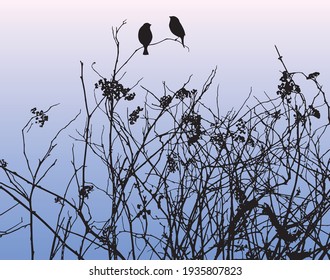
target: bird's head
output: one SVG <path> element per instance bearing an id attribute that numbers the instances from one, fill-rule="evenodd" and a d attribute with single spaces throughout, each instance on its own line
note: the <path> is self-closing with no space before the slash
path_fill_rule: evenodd
<path id="1" fill-rule="evenodd" d="M 149 23 L 145 23 L 144 26 L 146 26 L 150 27 L 152 25 Z"/>
<path id="2" fill-rule="evenodd" d="M 169 16 L 171 20 L 172 19 L 179 19 L 175 16 Z"/>

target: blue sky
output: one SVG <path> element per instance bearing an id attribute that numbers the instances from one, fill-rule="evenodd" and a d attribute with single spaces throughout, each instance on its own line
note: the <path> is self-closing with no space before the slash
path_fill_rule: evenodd
<path id="1" fill-rule="evenodd" d="M 98 77 L 87 67 L 95 61 L 98 70 L 103 74 L 110 73 L 113 66 L 114 48 L 110 27 L 120 25 L 123 20 L 128 19 L 121 33 L 122 59 L 127 58 L 136 48 L 140 47 L 137 37 L 138 28 L 145 22 L 151 22 L 154 42 L 172 36 L 168 28 L 169 16 L 174 15 L 179 17 L 186 31 L 185 43 L 190 47 L 190 52 L 176 44 L 168 42 L 150 48 L 148 57 L 142 55 L 142 51 L 136 54 L 126 69 L 126 80 L 132 83 L 143 77 L 141 84 L 155 92 L 162 92 L 162 80 L 175 89 L 187 81 L 188 77 L 193 74 L 191 85 L 200 88 L 214 67 L 218 67 L 214 90 L 219 83 L 222 113 L 234 106 L 240 106 L 252 87 L 254 95 L 261 96 L 264 90 L 269 94 L 275 94 L 281 67 L 273 44 L 278 46 L 290 71 L 321 72 L 319 80 L 327 93 L 329 86 L 330 65 L 329 50 L 330 3 L 326 1 L 317 0 L 313 1 L 242 1 L 168 1 L 160 3 L 153 1 L 107 1 L 103 0 L 79 1 L 2 0 L 0 12 L 0 34 L 1 38 L 0 55 L 0 124 L 1 130 L 0 159 L 17 160 L 21 153 L 20 131 L 30 116 L 30 109 L 36 106 L 42 110 L 57 102 L 61 105 L 53 110 L 52 127 L 43 134 L 43 138 L 49 136 L 77 114 L 83 103 L 80 79 L 80 59 L 86 64 L 86 84 L 90 94 Z M 37 157 L 40 146 L 35 142 L 30 151 Z"/>
<path id="2" fill-rule="evenodd" d="M 162 90 L 162 81 L 168 81 L 173 88 L 181 86 L 192 73 L 191 87 L 200 87 L 213 68 L 218 66 L 218 73 L 214 85 L 220 85 L 221 105 L 224 113 L 246 97 L 252 86 L 253 94 L 260 96 L 265 91 L 269 94 L 275 94 L 281 67 L 273 44 L 277 45 L 291 71 L 320 72 L 320 81 L 326 92 L 329 85 L 327 78 L 330 72 L 329 50 L 330 44 L 328 35 L 330 4 L 326 1 L 228 1 L 203 1 L 203 5 L 196 1 L 170 1 L 155 3 L 151 1 L 108 1 L 104 0 L 86 1 L 43 1 L 3 0 L 1 4 L 0 19 L 1 50 L 0 55 L 0 92 L 1 96 L 0 111 L 0 125 L 3 132 L 2 141 L 4 149 L 0 151 L 4 158 L 18 151 L 16 147 L 20 144 L 20 130 L 30 116 L 29 110 L 34 107 L 46 108 L 55 103 L 62 103 L 53 112 L 53 118 L 58 128 L 78 112 L 82 105 L 82 92 L 79 77 L 81 59 L 86 65 L 86 78 L 88 91 L 92 89 L 97 77 L 88 66 L 95 62 L 98 70 L 105 75 L 111 72 L 114 62 L 114 45 L 111 34 L 111 27 L 120 25 L 123 20 L 127 19 L 127 24 L 121 32 L 122 59 L 126 59 L 136 48 L 140 47 L 137 37 L 138 28 L 145 22 L 150 22 L 154 41 L 173 36 L 168 29 L 169 15 L 175 15 L 179 17 L 186 31 L 186 43 L 190 48 L 190 52 L 168 42 L 150 48 L 150 57 L 137 53 L 125 70 L 127 82 L 133 83 L 143 77 L 142 85 L 156 92 Z"/>

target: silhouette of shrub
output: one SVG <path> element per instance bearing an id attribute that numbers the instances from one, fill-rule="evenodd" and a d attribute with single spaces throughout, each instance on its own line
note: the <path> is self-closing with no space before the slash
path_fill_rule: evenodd
<path id="1" fill-rule="evenodd" d="M 161 98 L 142 86 L 145 96 L 135 94 L 133 87 L 125 87 L 117 76 L 143 46 L 135 50 L 127 60 L 121 62 L 118 34 L 126 21 L 112 32 L 117 54 L 112 76 L 104 78 L 92 67 L 99 78 L 95 85 L 94 103 L 89 100 L 84 78 L 84 65 L 81 61 L 81 79 L 84 99 L 85 127 L 72 136 L 73 142 L 71 163 L 72 175 L 64 187 L 53 191 L 45 179 L 52 176 L 51 170 L 57 168 L 57 159 L 50 161 L 59 140 L 59 135 L 75 122 L 80 113 L 55 134 L 43 156 L 35 163 L 28 157 L 26 140 L 33 122 L 43 127 L 53 106 L 46 110 L 31 109 L 33 116 L 22 130 L 23 154 L 29 175 L 14 170 L 13 163 L 4 159 L 0 160 L 0 193 L 13 202 L 0 217 L 13 215 L 13 209 L 20 207 L 29 214 L 23 219 L 16 219 L 14 225 L 0 229 L 1 238 L 28 227 L 31 259 L 37 258 L 35 246 L 39 241 L 35 234 L 36 221 L 48 230 L 52 240 L 49 252 L 49 259 L 75 258 L 80 259 L 95 258 L 94 251 L 99 258 L 120 259 L 329 259 L 330 235 L 328 222 L 330 209 L 329 168 L 330 161 L 326 135 L 330 121 L 330 108 L 324 91 L 317 79 L 321 73 L 315 72 L 307 75 L 301 72 L 289 72 L 276 46 L 278 58 L 283 67 L 278 86 L 273 95 L 252 99 L 250 94 L 237 111 L 233 109 L 226 113 L 208 108 L 204 99 L 211 89 L 217 68 L 213 70 L 201 89 L 188 90 L 190 79 L 177 90 L 171 90 L 164 81 L 165 93 Z M 296 83 L 297 75 L 303 77 L 315 87 L 315 96 L 309 104 L 306 100 L 303 88 Z M 41 209 L 34 197 L 40 193 L 51 197 L 55 208 Z M 47 212 L 55 210 L 57 214 L 56 224 L 48 217 Z M 170 37 L 149 45 L 149 49 L 165 41 L 177 41 Z M 102 120 L 95 112 L 101 112 Z M 214 97 L 218 103 L 218 92 Z"/>

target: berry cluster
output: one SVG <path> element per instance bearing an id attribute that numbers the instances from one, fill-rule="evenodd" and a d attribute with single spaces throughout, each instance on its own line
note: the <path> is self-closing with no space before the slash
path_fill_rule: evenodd
<path id="1" fill-rule="evenodd" d="M 124 99 L 129 101 L 133 100 L 135 96 L 135 92 L 129 93 L 130 89 L 131 88 L 125 88 L 122 84 L 115 80 L 109 81 L 105 78 L 104 78 L 100 80 L 95 85 L 95 89 L 101 88 L 99 89 L 101 89 L 103 93 L 102 95 L 108 98 L 113 98 L 117 100 L 117 101 L 123 97 L 124 97 Z"/>
<path id="2" fill-rule="evenodd" d="M 236 133 L 234 135 L 234 140 L 238 142 L 245 142 L 245 138 L 244 136 L 246 133 L 247 128 L 246 127 L 246 122 L 242 119 L 240 118 L 237 123 L 236 125 L 237 129 Z"/>
<path id="3" fill-rule="evenodd" d="M 168 107 L 170 104 L 172 100 L 172 97 L 169 95 L 167 95 L 160 98 L 160 107 L 164 109 Z"/>
<path id="4" fill-rule="evenodd" d="M 176 160 L 178 156 L 174 153 L 173 155 L 167 155 L 167 168 L 169 172 L 174 173 L 177 169 L 178 171 L 178 165 Z"/>
<path id="5" fill-rule="evenodd" d="M 224 137 L 224 133 L 217 133 L 213 135 L 210 138 L 211 143 L 216 144 L 221 146 L 225 144 Z"/>
<path id="6" fill-rule="evenodd" d="M 40 127 L 43 127 L 45 123 L 45 122 L 49 120 L 48 115 L 47 116 L 43 110 L 38 111 L 35 107 L 32 110 L 31 108 L 31 113 L 35 115 L 35 123 L 38 123 Z"/>
<path id="7" fill-rule="evenodd" d="M 139 105 L 137 108 L 137 109 L 134 110 L 129 116 L 129 122 L 131 125 L 135 124 L 137 120 L 139 117 L 139 112 L 143 111 L 143 107 L 142 109 Z"/>
<path id="8" fill-rule="evenodd" d="M 188 129 L 185 130 L 187 134 L 188 140 L 188 145 L 191 145 L 199 140 L 201 133 L 201 118 L 202 118 L 200 114 L 197 114 L 193 112 L 189 114 L 187 114 L 185 113 L 182 117 L 182 121 L 186 126 L 190 127 L 190 130 Z"/>
<path id="9" fill-rule="evenodd" d="M 179 89 L 175 94 L 175 98 L 178 99 L 182 100 L 181 101 L 185 98 L 190 98 L 195 95 L 197 94 L 197 90 L 195 89 L 194 89 L 190 91 L 189 91 L 183 87 L 184 88 Z"/>

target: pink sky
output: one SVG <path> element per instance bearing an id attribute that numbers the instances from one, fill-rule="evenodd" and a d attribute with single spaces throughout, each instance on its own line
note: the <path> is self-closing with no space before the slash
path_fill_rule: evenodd
<path id="1" fill-rule="evenodd" d="M 150 22 L 155 41 L 172 36 L 168 27 L 169 15 L 175 15 L 179 17 L 186 31 L 185 43 L 191 48 L 189 53 L 176 45 L 168 43 L 150 48 L 150 58 L 136 55 L 129 66 L 130 78 L 144 77 L 144 84 L 160 90 L 162 80 L 172 81 L 174 86 L 184 83 L 190 74 L 194 74 L 196 84 L 202 83 L 212 69 L 218 65 L 218 80 L 223 98 L 232 107 L 234 101 L 244 98 L 252 86 L 255 94 L 272 91 L 276 85 L 277 74 L 281 67 L 277 59 L 274 44 L 277 44 L 292 71 L 321 72 L 320 82 L 329 87 L 325 78 L 330 75 L 330 61 L 329 57 L 330 41 L 328 34 L 330 23 L 330 2 L 321 0 L 309 1 L 243 1 L 177 1 L 170 0 L 165 2 L 141 1 L 82 0 L 76 1 L 2 0 L 0 13 L 1 58 L 0 73 L 2 82 L 0 86 L 1 95 L 6 94 L 6 99 L 0 105 L 0 111 L 19 106 L 23 108 L 37 105 L 35 100 L 45 106 L 59 102 L 64 106 L 72 107 L 80 97 L 81 91 L 79 80 L 79 61 L 83 60 L 88 65 L 96 61 L 99 69 L 105 73 L 111 70 L 114 46 L 111 36 L 111 27 L 119 25 L 124 19 L 129 20 L 121 35 L 123 59 L 140 46 L 137 37 L 137 31 L 144 22 Z M 91 87 L 95 78 L 91 76 Z M 235 80 L 235 89 L 231 87 Z M 21 82 L 17 83 L 17 76 Z M 42 82 L 44 86 L 36 84 Z"/>

